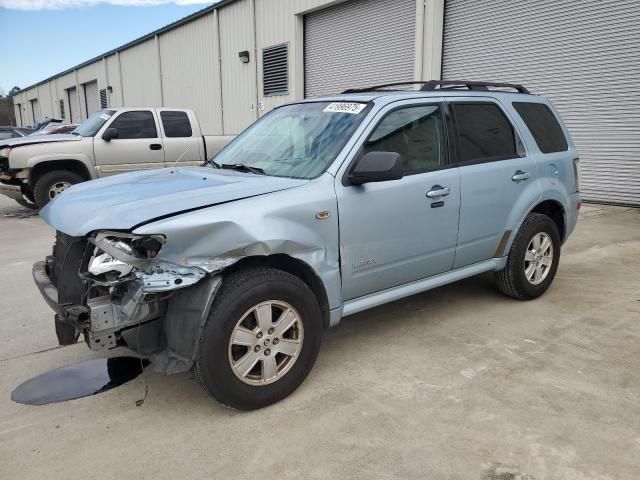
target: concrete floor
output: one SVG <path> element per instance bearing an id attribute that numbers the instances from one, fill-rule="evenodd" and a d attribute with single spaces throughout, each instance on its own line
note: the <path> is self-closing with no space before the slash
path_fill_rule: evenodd
<path id="1" fill-rule="evenodd" d="M 327 334 L 315 369 L 297 392 L 280 403 L 260 411 L 244 413 L 226 409 L 211 399 L 186 375 L 167 377 L 145 373 L 150 392 L 142 408 L 134 404 L 144 393 L 144 377 L 100 395 L 35 408 L 11 402 L 10 393 L 19 383 L 49 369 L 99 357 L 82 344 L 57 349 L 51 314 L 31 282 L 30 265 L 50 252 L 53 232 L 37 217 L 6 216 L 22 210 L 0 199 L 0 291 L 5 314 L 0 315 L 0 479 L 144 478 L 163 479 L 221 478 L 230 479 L 420 478 L 425 479 L 639 479 L 640 471 L 640 210 L 585 206 L 577 230 L 564 249 L 559 271 L 551 290 L 540 299 L 524 303 L 505 298 L 495 290 L 490 275 L 473 278 L 351 317 Z"/>

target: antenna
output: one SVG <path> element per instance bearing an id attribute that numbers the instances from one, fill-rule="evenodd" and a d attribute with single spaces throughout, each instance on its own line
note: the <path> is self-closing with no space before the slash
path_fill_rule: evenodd
<path id="1" fill-rule="evenodd" d="M 185 151 L 181 154 L 171 167 L 172 168 L 174 168 L 176 165 L 184 156 L 191 148 L 191 145 L 189 145 Z"/>

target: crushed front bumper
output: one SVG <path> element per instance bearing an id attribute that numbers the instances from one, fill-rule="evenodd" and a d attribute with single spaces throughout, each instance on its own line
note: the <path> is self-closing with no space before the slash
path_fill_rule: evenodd
<path id="1" fill-rule="evenodd" d="M 76 343 L 79 335 L 83 334 L 87 344 L 92 350 L 97 351 L 123 346 L 152 359 L 152 369 L 166 374 L 181 373 L 190 370 L 197 352 L 200 337 L 214 297 L 221 283 L 221 275 L 208 275 L 189 287 L 167 292 L 152 280 L 162 278 L 157 275 L 147 278 L 148 282 L 128 281 L 117 296 L 106 294 L 85 299 L 82 303 L 60 303 L 66 295 L 58 290 L 51 277 L 50 270 L 54 268 L 49 256 L 49 262 L 41 261 L 34 264 L 32 270 L 33 279 L 44 300 L 56 314 L 55 319 L 56 333 L 61 346 Z M 185 276 L 185 283 L 194 280 Z M 148 287 L 156 293 L 146 292 Z"/>

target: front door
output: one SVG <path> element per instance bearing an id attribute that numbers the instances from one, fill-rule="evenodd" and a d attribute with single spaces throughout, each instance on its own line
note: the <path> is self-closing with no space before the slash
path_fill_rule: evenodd
<path id="1" fill-rule="evenodd" d="M 340 229 L 341 263 L 344 301 L 448 271 L 452 268 L 457 238 L 460 195 L 460 182 L 458 168 L 448 168 L 444 121 L 441 103 L 419 103 L 415 101 L 396 102 L 381 111 L 367 133 L 361 151 L 392 151 L 401 154 L 404 164 L 404 177 L 399 180 L 365 184 L 360 186 L 343 185 L 341 177 L 336 179 Z"/>
<path id="2" fill-rule="evenodd" d="M 103 127 L 101 131 L 94 139 L 94 151 L 96 162 L 96 166 L 101 176 L 135 170 L 164 167 L 164 149 L 162 139 L 158 134 L 159 130 L 153 113 L 149 110 L 123 111 L 112 121 Z M 109 128 L 116 128 L 119 136 L 108 141 L 102 140 L 102 133 Z"/>
<path id="3" fill-rule="evenodd" d="M 457 160 L 461 177 L 460 228 L 454 269 L 506 254 L 500 250 L 501 238 L 510 236 L 507 225 L 513 224 L 512 212 L 526 211 L 535 204 L 541 194 L 535 161 L 526 151 L 513 124 L 500 106 L 492 99 L 473 98 L 461 98 L 449 103 L 455 126 L 455 135 L 457 146 Z"/>

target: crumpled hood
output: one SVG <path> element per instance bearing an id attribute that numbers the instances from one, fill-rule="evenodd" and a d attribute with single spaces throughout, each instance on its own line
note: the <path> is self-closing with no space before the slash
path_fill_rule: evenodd
<path id="1" fill-rule="evenodd" d="M 71 236 L 82 236 L 97 229 L 127 230 L 152 220 L 214 205 L 291 188 L 305 184 L 308 180 L 275 177 L 208 168 L 167 168 L 163 169 L 131 172 L 82 183 L 69 188 L 42 210 L 39 214 L 49 225 Z"/>
<path id="2" fill-rule="evenodd" d="M 83 137 L 71 134 L 51 134 L 47 135 L 43 135 L 29 136 L 4 140 L 0 141 L 0 146 L 16 147 L 27 145 L 36 144 L 56 142 L 73 141 L 81 141 Z"/>

